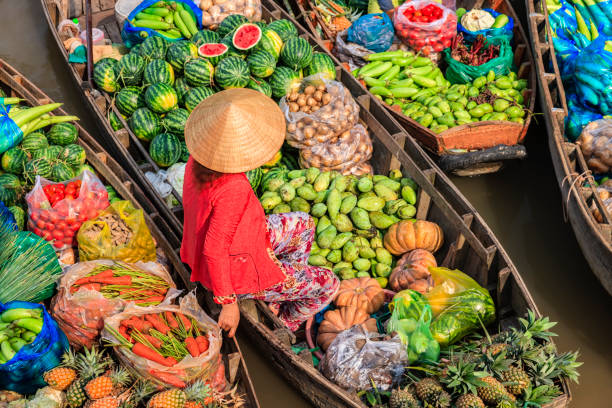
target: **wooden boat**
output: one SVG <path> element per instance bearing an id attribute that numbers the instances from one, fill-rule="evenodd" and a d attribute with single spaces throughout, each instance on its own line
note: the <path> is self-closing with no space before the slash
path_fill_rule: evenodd
<path id="1" fill-rule="evenodd" d="M 526 158 L 526 148 L 522 145 L 531 121 L 531 114 L 527 115 L 524 124 L 501 121 L 487 121 L 457 126 L 437 134 L 422 126 L 418 122 L 380 102 L 389 109 L 397 120 L 405 129 L 412 136 L 433 155 L 442 170 L 462 176 L 470 176 L 498 171 L 506 160 L 521 159 Z M 478 8 L 490 8 L 514 18 L 514 64 L 518 70 L 518 77 L 528 79 L 528 90 L 525 94 L 525 107 L 532 113 L 535 106 L 536 77 L 533 68 L 533 56 L 527 42 L 527 37 L 518 17 L 509 0 L 459 0 L 456 5 L 467 9 Z M 328 26 L 310 0 L 275 0 L 280 4 L 290 4 L 292 13 L 299 17 L 299 21 L 333 54 L 336 35 L 334 28 Z M 265 5 L 274 0 L 264 0 Z"/>
<path id="2" fill-rule="evenodd" d="M 535 54 L 539 88 L 540 102 L 545 114 L 544 117 L 548 134 L 548 144 L 566 212 L 580 247 L 591 268 L 608 293 L 612 295 L 612 214 L 608 213 L 594 188 L 595 184 L 580 148 L 574 143 L 568 142 L 564 136 L 564 120 L 568 113 L 564 89 L 559 70 L 552 41 L 547 41 L 551 34 L 545 2 L 538 0 L 526 0 L 529 22 L 529 29 Z M 603 216 L 603 222 L 599 223 L 593 216 L 591 210 L 594 206 Z"/>
<path id="3" fill-rule="evenodd" d="M 91 135 L 75 122 L 79 132 L 78 142 L 86 151 L 87 163 L 92 166 L 98 176 L 104 183 L 112 186 L 121 198 L 131 201 L 136 207 L 144 210 L 146 222 L 161 253 L 161 257 L 165 259 L 173 278 L 179 288 L 191 290 L 196 286 L 190 280 L 190 274 L 180 260 L 177 243 L 167 240 L 167 231 L 171 231 L 163 216 L 155 208 L 142 189 L 135 184 L 123 169 L 101 146 Z M 236 387 L 236 392 L 244 401 L 246 406 L 252 408 L 260 408 L 251 379 L 238 344 L 235 338 L 224 338 L 222 352 L 224 356 L 225 370 L 229 389 Z M 12 67 L 0 58 L 0 88 L 6 91 L 8 95 L 22 98 L 32 106 L 51 103 L 53 102 L 48 96 Z M 198 296 L 202 305 L 205 301 L 205 295 L 203 291 Z M 68 115 L 60 108 L 53 111 L 58 114 Z"/>

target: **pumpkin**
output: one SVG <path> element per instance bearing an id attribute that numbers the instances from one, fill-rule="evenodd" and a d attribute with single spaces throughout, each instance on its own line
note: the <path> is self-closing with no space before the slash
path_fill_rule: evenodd
<path id="1" fill-rule="evenodd" d="M 428 292 L 433 287 L 434 283 L 428 268 L 437 266 L 436 260 L 432 253 L 424 249 L 416 249 L 403 255 L 398 261 L 389 278 L 389 286 L 393 291 L 398 292 L 407 289 L 411 289 L 424 294 Z"/>
<path id="2" fill-rule="evenodd" d="M 384 304 L 385 296 L 382 288 L 377 280 L 369 277 L 361 277 L 359 278 L 348 279 L 342 281 L 337 295 L 334 302 L 338 307 L 355 306 L 369 314 L 373 313 L 379 309 Z"/>
<path id="3" fill-rule="evenodd" d="M 392 255 L 399 255 L 417 249 L 425 249 L 433 253 L 437 251 L 443 244 L 443 233 L 441 228 L 436 224 L 432 222 L 421 220 L 415 222 L 408 220 L 403 220 L 391 226 L 388 230 L 384 237 L 384 246 Z"/>
<path id="4" fill-rule="evenodd" d="M 329 311 L 324 314 L 324 318 L 318 329 L 317 342 L 321 349 L 325 351 L 333 341 L 339 333 L 361 323 L 365 330 L 372 332 L 377 332 L 377 324 L 375 319 L 370 317 L 364 310 L 354 306 L 348 306 L 338 309 Z"/>

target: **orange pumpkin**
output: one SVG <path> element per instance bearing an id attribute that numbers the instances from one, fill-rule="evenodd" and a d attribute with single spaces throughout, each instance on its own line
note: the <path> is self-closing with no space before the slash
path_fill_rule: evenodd
<path id="1" fill-rule="evenodd" d="M 383 290 L 377 280 L 369 277 L 361 277 L 342 281 L 337 295 L 334 302 L 338 307 L 355 306 L 363 310 L 368 314 L 374 313 L 383 305 L 385 298 Z"/>
<path id="2" fill-rule="evenodd" d="M 377 327 L 376 320 L 372 318 L 363 310 L 355 306 L 349 306 L 338 309 L 329 311 L 324 314 L 324 319 L 318 328 L 317 342 L 321 349 L 325 351 L 340 332 L 350 329 L 353 325 L 362 324 L 365 330 L 372 332 L 377 332 Z"/>
<path id="3" fill-rule="evenodd" d="M 399 255 L 417 249 L 425 249 L 433 253 L 437 251 L 443 244 L 443 233 L 441 228 L 436 224 L 432 222 L 421 220 L 414 222 L 408 220 L 404 220 L 392 225 L 388 230 L 384 237 L 384 246 L 392 255 Z"/>
<path id="4" fill-rule="evenodd" d="M 429 251 L 422 249 L 416 249 L 403 255 L 398 261 L 389 278 L 389 285 L 392 290 L 397 292 L 407 289 L 411 289 L 419 292 L 425 294 L 433 287 L 434 283 L 428 268 L 437 266 L 436 258 Z"/>

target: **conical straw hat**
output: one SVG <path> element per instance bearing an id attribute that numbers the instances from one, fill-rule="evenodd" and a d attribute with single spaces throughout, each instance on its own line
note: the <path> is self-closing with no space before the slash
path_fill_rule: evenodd
<path id="1" fill-rule="evenodd" d="M 202 101 L 191 113 L 185 125 L 185 137 L 187 148 L 194 159 L 202 165 L 212 170 L 225 173 L 238 173 L 254 169 L 272 159 L 281 147 L 285 137 L 285 121 L 283 113 L 275 102 L 258 91 L 247 89 L 230 89 L 215 94 Z"/>

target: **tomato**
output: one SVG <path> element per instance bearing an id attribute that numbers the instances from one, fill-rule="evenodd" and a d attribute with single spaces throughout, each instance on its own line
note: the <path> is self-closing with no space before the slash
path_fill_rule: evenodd
<path id="1" fill-rule="evenodd" d="M 55 228 L 62 230 L 66 229 L 67 225 L 67 223 L 65 221 L 61 220 L 56 223 L 55 224 Z"/>
<path id="2" fill-rule="evenodd" d="M 68 226 L 72 233 L 76 233 L 80 228 L 82 224 L 80 223 L 76 223 Z"/>
<path id="3" fill-rule="evenodd" d="M 33 227 L 32 232 L 35 234 L 39 236 L 43 236 L 43 232 L 40 230 L 42 229 L 34 228 Z"/>
<path id="4" fill-rule="evenodd" d="M 64 244 L 67 245 L 72 245 L 73 241 L 73 237 L 65 237 L 63 241 Z"/>
<path id="5" fill-rule="evenodd" d="M 62 248 L 63 246 L 64 248 L 64 243 L 61 241 L 54 241 L 52 245 L 58 249 Z"/>
<path id="6" fill-rule="evenodd" d="M 442 43 L 443 43 L 444 48 L 449 48 L 451 45 L 451 40 L 447 38 L 445 38 Z"/>
<path id="7" fill-rule="evenodd" d="M 92 208 L 87 211 L 87 219 L 93 219 L 97 217 L 98 213 L 98 211 L 94 208 Z"/>
<path id="8" fill-rule="evenodd" d="M 39 220 L 35 222 L 36 227 L 40 228 L 41 229 L 45 229 L 46 225 L 45 221 L 41 220 Z"/>
<path id="9" fill-rule="evenodd" d="M 57 240 L 63 240 L 64 238 L 64 233 L 61 231 L 57 229 L 52 232 L 52 237 Z"/>
<path id="10" fill-rule="evenodd" d="M 77 219 L 79 222 L 83 222 L 87 221 L 87 217 L 86 214 L 82 213 L 79 213 L 77 217 Z"/>
<path id="11" fill-rule="evenodd" d="M 67 194 L 65 197 L 65 199 L 72 200 L 76 199 L 75 198 L 72 194 Z"/>
<path id="12" fill-rule="evenodd" d="M 51 233 L 48 231 L 42 231 L 42 234 L 40 236 L 44 239 L 48 241 L 52 239 Z"/>
<path id="13" fill-rule="evenodd" d="M 435 43 L 433 46 L 434 51 L 438 52 L 442 51 L 445 47 L 441 44 L 439 43 Z"/>
<path id="14" fill-rule="evenodd" d="M 425 40 L 421 39 L 419 39 L 415 41 L 416 48 L 418 49 L 422 48 L 425 44 Z"/>

